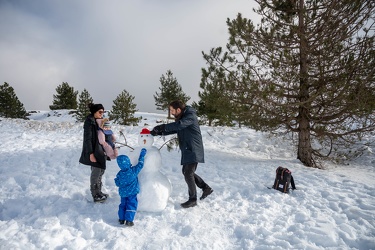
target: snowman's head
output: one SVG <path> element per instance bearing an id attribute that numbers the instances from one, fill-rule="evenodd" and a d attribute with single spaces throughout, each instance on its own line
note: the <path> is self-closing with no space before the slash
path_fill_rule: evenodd
<path id="1" fill-rule="evenodd" d="M 150 133 L 149 129 L 145 128 L 143 128 L 138 138 L 138 143 L 140 147 L 150 147 L 152 146 L 154 142 L 154 138 L 153 137 Z"/>

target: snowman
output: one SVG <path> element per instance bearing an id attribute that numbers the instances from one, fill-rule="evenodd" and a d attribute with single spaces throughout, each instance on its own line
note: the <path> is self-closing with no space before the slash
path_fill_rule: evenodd
<path id="1" fill-rule="evenodd" d="M 137 164 L 139 153 L 142 148 L 146 148 L 147 151 L 144 162 L 144 166 L 138 176 L 140 187 L 140 192 L 137 197 L 138 201 L 138 211 L 159 212 L 165 209 L 171 193 L 171 184 L 168 178 L 163 174 L 160 171 L 162 164 L 160 151 L 153 145 L 154 139 L 147 128 L 143 128 L 138 137 L 138 141 L 139 147 L 134 149 L 133 154 L 129 156 L 133 165 Z"/>

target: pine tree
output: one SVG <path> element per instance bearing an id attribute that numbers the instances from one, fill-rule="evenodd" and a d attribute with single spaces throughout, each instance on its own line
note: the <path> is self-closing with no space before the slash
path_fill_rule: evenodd
<path id="1" fill-rule="evenodd" d="M 77 121 L 83 122 L 90 113 L 88 106 L 89 103 L 93 103 L 93 99 L 89 93 L 86 89 L 84 89 L 79 96 L 78 106 L 76 116 Z"/>
<path id="2" fill-rule="evenodd" d="M 198 94 L 200 98 L 198 104 L 194 103 L 194 106 L 197 110 L 198 115 L 202 119 L 207 119 L 208 125 L 211 126 L 233 126 L 233 121 L 235 117 L 234 111 L 229 94 L 226 90 L 224 80 L 225 82 L 225 78 L 223 72 L 217 71 L 209 72 L 202 68 L 202 77 L 200 85 L 202 89 Z"/>
<path id="3" fill-rule="evenodd" d="M 169 69 L 166 74 L 166 76 L 163 74 L 160 79 L 160 81 L 161 87 L 159 87 L 160 93 L 155 93 L 154 97 L 155 101 L 155 105 L 156 105 L 158 110 L 164 110 L 162 111 L 168 110 L 168 118 L 170 118 L 169 103 L 175 100 L 180 100 L 184 102 L 185 104 L 189 99 L 190 101 L 190 97 L 185 94 L 182 90 L 181 86 L 173 75 L 173 73 Z"/>
<path id="4" fill-rule="evenodd" d="M 0 117 L 11 118 L 17 118 L 26 119 L 28 114 L 25 109 L 23 105 L 19 100 L 13 88 L 6 82 L 4 82 L 4 84 L 0 86 Z"/>
<path id="5" fill-rule="evenodd" d="M 208 71 L 222 70 L 226 72 L 227 87 L 235 103 L 241 103 L 245 106 L 247 123 L 257 129 L 268 131 L 273 131 L 278 128 L 284 128 L 297 135 L 297 158 L 305 165 L 311 167 L 321 167 L 318 160 L 347 149 L 366 135 L 375 132 L 375 87 L 374 83 L 375 63 L 375 42 L 374 33 L 375 5 L 374 1 L 359 0 L 255 0 L 260 6 L 256 11 L 263 19 L 256 28 L 251 21 L 238 14 L 236 19 L 227 21 L 230 37 L 225 51 L 221 48 L 215 48 L 203 56 L 209 65 Z"/>
<path id="6" fill-rule="evenodd" d="M 68 83 L 64 82 L 56 88 L 57 95 L 53 95 L 53 104 L 48 107 L 52 110 L 63 109 L 77 109 L 77 99 L 78 91 L 74 91 L 74 87 L 70 87 Z"/>
<path id="7" fill-rule="evenodd" d="M 139 110 L 136 109 L 136 104 L 133 103 L 134 97 L 131 95 L 125 90 L 123 90 L 116 98 L 113 102 L 112 110 L 109 115 L 109 119 L 121 125 L 132 125 L 137 126 L 140 121 L 143 117 L 134 117 L 135 112 Z"/>

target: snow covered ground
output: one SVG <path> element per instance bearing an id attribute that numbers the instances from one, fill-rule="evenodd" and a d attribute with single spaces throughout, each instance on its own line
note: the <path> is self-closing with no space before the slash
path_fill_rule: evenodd
<path id="1" fill-rule="evenodd" d="M 198 164 L 198 172 L 214 190 L 213 194 L 193 208 L 183 209 L 179 204 L 187 200 L 187 189 L 181 171 L 179 150 L 168 151 L 165 146 L 161 149 L 162 161 L 162 171 L 171 181 L 173 189 L 166 209 L 159 213 L 137 212 L 135 220 L 135 227 L 127 228 L 118 224 L 117 211 L 120 198 L 113 180 L 119 169 L 115 161 L 108 162 L 104 180 L 105 189 L 111 196 L 105 204 L 96 204 L 91 201 L 89 190 L 90 167 L 78 164 L 82 143 L 82 123 L 76 123 L 67 112 L 40 112 L 32 114 L 30 121 L 0 118 L 1 139 L 0 158 L 0 249 L 222 249 L 375 249 L 375 148 L 369 148 L 362 157 L 345 165 L 326 164 L 327 170 L 305 168 L 296 158 L 295 150 L 288 141 L 280 137 L 271 137 L 247 128 L 201 127 L 205 148 L 206 164 Z M 158 120 L 165 120 L 165 115 L 138 112 L 143 118 L 139 126 L 123 126 L 115 125 L 111 128 L 119 138 L 119 130 L 124 130 L 129 145 L 137 147 L 137 139 L 142 127 L 152 128 Z M 288 195 L 268 188 L 273 185 L 275 170 L 278 166 L 284 166 L 292 171 L 298 189 Z M 160 147 L 164 142 L 163 138 L 156 136 L 154 145 Z M 130 149 L 123 147 L 119 152 L 126 155 Z"/>

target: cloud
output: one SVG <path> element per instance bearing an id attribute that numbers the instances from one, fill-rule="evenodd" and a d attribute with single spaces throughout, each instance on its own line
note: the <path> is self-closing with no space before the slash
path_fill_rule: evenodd
<path id="1" fill-rule="evenodd" d="M 0 39 L 0 81 L 9 83 L 15 90 L 18 97 L 27 109 L 49 109 L 56 87 L 63 82 L 67 82 L 80 92 L 85 88 L 92 96 L 95 102 L 103 103 L 108 110 L 115 99 L 124 89 L 134 96 L 138 110 L 152 112 L 156 110 L 153 96 L 160 86 L 159 79 L 167 70 L 171 70 L 186 94 L 192 97 L 192 101 L 198 101 L 198 97 L 201 69 L 205 64 L 201 52 L 217 46 L 224 46 L 228 38 L 226 23 L 226 18 L 235 18 L 237 13 L 250 13 L 254 3 L 249 0 L 211 0 L 201 1 L 197 0 L 187 1 L 178 0 L 102 1 L 98 0 L 88 1 L 50 1 L 46 0 L 24 1 L 14 1 L 0 2 L 0 31 L 2 35 Z"/>

